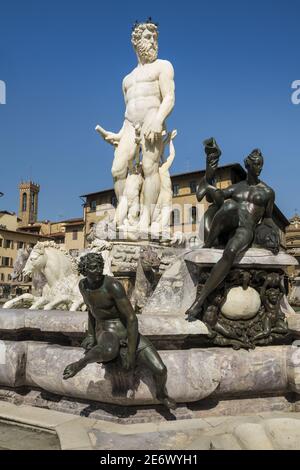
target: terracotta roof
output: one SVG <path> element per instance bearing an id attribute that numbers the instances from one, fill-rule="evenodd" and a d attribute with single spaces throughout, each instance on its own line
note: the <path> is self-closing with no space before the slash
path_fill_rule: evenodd
<path id="1" fill-rule="evenodd" d="M 62 220 L 56 221 L 50 221 L 49 220 L 50 224 L 63 223 L 67 223 L 80 222 L 82 221 L 83 223 L 83 218 L 81 217 L 79 218 L 74 218 Z"/>
<path id="2" fill-rule="evenodd" d="M 50 237 L 57 238 L 61 237 L 65 237 L 65 232 L 54 232 L 56 233 L 52 233 L 48 236 Z"/>
<path id="3" fill-rule="evenodd" d="M 52 237 L 50 236 L 42 235 L 34 233 L 19 230 L 13 231 L 15 230 L 11 230 L 5 229 L 0 227 L 0 231 L 5 232 L 13 233 L 17 234 L 21 234 L 25 235 L 38 237 L 40 238 L 44 238 L 48 239 Z"/>
<path id="4" fill-rule="evenodd" d="M 84 220 L 82 219 L 78 219 L 78 221 L 68 222 L 65 223 L 69 226 L 74 225 L 74 226 L 77 225 L 84 225 Z"/>

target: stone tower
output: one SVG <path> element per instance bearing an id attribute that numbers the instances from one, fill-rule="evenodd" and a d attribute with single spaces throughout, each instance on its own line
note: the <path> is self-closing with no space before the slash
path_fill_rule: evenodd
<path id="1" fill-rule="evenodd" d="M 29 224 L 35 223 L 37 221 L 38 207 L 38 194 L 40 189 L 39 185 L 31 181 L 29 182 L 21 182 L 19 186 L 19 217 L 20 221 L 19 226 L 25 226 Z"/>

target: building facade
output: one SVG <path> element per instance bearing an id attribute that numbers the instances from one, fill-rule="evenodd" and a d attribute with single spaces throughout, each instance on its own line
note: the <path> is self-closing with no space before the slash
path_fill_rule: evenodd
<path id="1" fill-rule="evenodd" d="M 39 185 L 30 181 L 31 182 L 22 182 L 19 186 L 19 208 L 18 229 L 29 234 L 44 236 L 52 239 L 58 244 L 60 244 L 73 255 L 77 256 L 84 246 L 84 222 L 82 218 L 77 218 L 53 222 L 47 220 L 43 221 L 38 221 L 38 198 L 40 187 Z"/>
<path id="2" fill-rule="evenodd" d="M 19 221 L 16 214 L 5 211 L 1 211 L 0 214 L 0 286 L 3 290 L 4 286 L 11 286 L 14 284 L 11 279 L 14 263 L 17 257 L 17 250 L 23 248 L 31 248 L 39 241 L 44 241 L 50 239 L 42 235 L 24 232 L 18 229 L 18 223 Z M 30 289 L 30 283 L 27 283 L 28 288 Z"/>
<path id="3" fill-rule="evenodd" d="M 291 277 L 295 277 L 300 276 L 300 217 L 297 213 L 290 219 L 290 223 L 286 230 L 286 242 L 287 252 L 293 256 L 297 259 L 299 263 L 299 267 L 294 267 L 290 269 L 290 273 Z"/>

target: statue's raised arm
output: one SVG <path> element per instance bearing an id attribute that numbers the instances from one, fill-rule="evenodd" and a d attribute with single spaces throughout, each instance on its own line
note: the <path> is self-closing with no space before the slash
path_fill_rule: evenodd
<path id="1" fill-rule="evenodd" d="M 221 190 L 217 189 L 215 185 L 215 174 L 218 167 L 219 159 L 222 153 L 215 139 L 213 137 L 204 141 L 203 143 L 205 147 L 206 159 L 206 170 L 205 175 L 200 182 L 196 193 L 197 199 L 199 202 L 206 196 L 208 202 L 215 203 L 219 207 L 223 204 L 224 198 Z"/>

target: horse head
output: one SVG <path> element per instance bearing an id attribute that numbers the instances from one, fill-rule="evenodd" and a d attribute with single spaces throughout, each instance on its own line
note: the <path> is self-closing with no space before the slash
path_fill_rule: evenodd
<path id="1" fill-rule="evenodd" d="M 47 260 L 44 244 L 40 242 L 38 242 L 34 247 L 31 252 L 28 258 L 24 268 L 22 272 L 25 276 L 31 275 L 35 272 L 40 271 L 38 272 L 42 272 L 46 264 Z"/>

